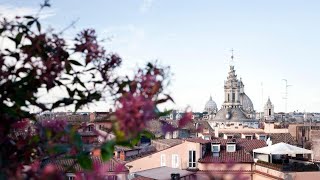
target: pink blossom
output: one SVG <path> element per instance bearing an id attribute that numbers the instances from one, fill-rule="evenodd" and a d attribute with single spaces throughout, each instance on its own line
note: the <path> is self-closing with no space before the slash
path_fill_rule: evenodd
<path id="1" fill-rule="evenodd" d="M 91 29 L 86 29 L 79 34 L 75 40 L 76 40 L 77 44 L 75 44 L 75 51 L 85 53 L 85 60 L 86 64 L 90 63 L 93 60 L 100 59 L 98 58 L 103 58 L 105 54 L 105 51 L 98 43 L 96 35 L 95 30 Z"/>
<path id="2" fill-rule="evenodd" d="M 141 95 L 135 95 L 131 93 L 128 93 L 123 96 L 119 99 L 120 107 L 116 110 L 115 114 L 119 121 L 121 130 L 125 132 L 126 135 L 133 135 L 142 130 L 146 127 L 146 122 L 154 118 L 155 118 L 154 103 L 153 101 Z"/>
<path id="3" fill-rule="evenodd" d="M 66 128 L 67 124 L 67 120 L 61 119 L 56 119 L 54 120 L 43 120 L 41 123 L 44 128 L 47 128 L 53 131 L 54 132 L 60 132 L 64 130 Z"/>
<path id="4" fill-rule="evenodd" d="M 31 165 L 31 170 L 34 172 L 38 171 L 40 167 L 40 162 L 41 161 L 38 160 L 34 161 Z"/>
<path id="5" fill-rule="evenodd" d="M 10 126 L 13 128 L 16 129 L 24 129 L 29 125 L 30 121 L 29 119 L 23 119 L 20 121 L 16 122 Z"/>
<path id="6" fill-rule="evenodd" d="M 183 127 L 189 123 L 190 121 L 191 123 L 192 117 L 192 112 L 186 112 L 183 116 L 179 121 L 179 127 Z"/>
<path id="7" fill-rule="evenodd" d="M 172 132 L 176 130 L 177 130 L 177 128 L 168 123 L 163 121 L 162 124 L 161 129 L 164 135 L 165 134 L 168 132 Z"/>

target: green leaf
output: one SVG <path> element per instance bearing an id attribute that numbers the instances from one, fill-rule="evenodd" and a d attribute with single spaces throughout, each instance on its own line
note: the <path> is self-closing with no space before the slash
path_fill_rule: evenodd
<path id="1" fill-rule="evenodd" d="M 172 111 L 173 110 L 169 110 L 162 112 L 161 112 L 157 109 L 159 111 L 156 111 L 158 117 L 165 116 L 169 115 Z"/>
<path id="2" fill-rule="evenodd" d="M 69 145 L 63 144 L 56 144 L 55 146 L 54 144 L 53 150 L 56 154 L 65 153 L 67 152 L 69 147 L 67 146 Z"/>
<path id="3" fill-rule="evenodd" d="M 77 157 L 78 162 L 82 168 L 89 170 L 92 169 L 93 164 L 90 158 L 90 155 L 83 152 L 84 153 L 80 153 Z"/>
<path id="4" fill-rule="evenodd" d="M 116 144 L 121 146 L 132 147 L 131 143 L 129 142 L 131 141 L 124 140 L 126 141 L 121 140 L 123 141 L 117 141 Z"/>
<path id="5" fill-rule="evenodd" d="M 71 70 L 71 66 L 69 62 L 67 61 L 66 60 L 65 67 L 67 74 L 69 74 Z"/>
<path id="6" fill-rule="evenodd" d="M 75 91 L 73 91 L 68 87 L 66 87 L 67 90 L 70 97 L 73 97 L 75 93 Z"/>
<path id="7" fill-rule="evenodd" d="M 106 161 L 113 157 L 114 149 L 115 142 L 113 141 L 109 141 L 105 143 L 101 146 L 101 157 L 103 161 Z"/>
<path id="8" fill-rule="evenodd" d="M 38 20 L 37 19 L 36 23 L 38 31 L 41 32 L 41 26 Z"/>
<path id="9" fill-rule="evenodd" d="M 23 36 L 23 33 L 18 33 L 15 39 L 16 47 L 20 44 Z"/>
<path id="10" fill-rule="evenodd" d="M 50 130 L 46 129 L 45 132 L 47 139 L 50 139 L 52 135 L 52 132 Z"/>
<path id="11" fill-rule="evenodd" d="M 5 31 L 4 27 L 3 29 L 2 27 L 0 30 L 0 35 Z"/>
<path id="12" fill-rule="evenodd" d="M 141 137 L 140 133 L 137 137 L 131 140 L 131 145 L 133 146 L 137 145 L 141 138 Z"/>
<path id="13" fill-rule="evenodd" d="M 63 86 L 63 82 L 62 84 L 59 80 L 54 80 L 55 84 L 56 82 L 58 86 Z"/>
<path id="14" fill-rule="evenodd" d="M 34 19 L 34 17 L 32 16 L 24 16 L 24 18 L 29 19 Z"/>
<path id="15" fill-rule="evenodd" d="M 27 25 L 27 26 L 31 26 L 35 21 L 36 20 L 32 20 L 28 22 Z"/>
<path id="16" fill-rule="evenodd" d="M 75 133 L 71 133 L 71 137 L 72 141 L 77 148 L 81 150 L 83 146 L 83 143 L 80 135 L 76 132 Z"/>
<path id="17" fill-rule="evenodd" d="M 148 131 L 145 130 L 141 132 L 141 136 L 144 136 L 150 139 L 153 139 L 154 138 L 154 134 Z"/>
<path id="18" fill-rule="evenodd" d="M 80 66 L 84 66 L 82 64 L 75 60 L 69 60 L 70 63 L 74 65 Z"/>

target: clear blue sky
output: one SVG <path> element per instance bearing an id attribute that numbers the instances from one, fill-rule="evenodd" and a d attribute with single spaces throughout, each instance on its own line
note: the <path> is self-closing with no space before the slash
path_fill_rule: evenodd
<path id="1" fill-rule="evenodd" d="M 170 90 L 176 102 L 175 107 L 182 108 L 189 104 L 196 111 L 202 111 L 205 103 L 211 94 L 220 108 L 223 101 L 223 83 L 227 75 L 231 48 L 235 49 L 235 66 L 238 77 L 242 77 L 245 87 L 245 91 L 252 100 L 256 110 L 260 111 L 269 96 L 274 104 L 276 112 L 284 111 L 284 102 L 283 98 L 284 88 L 284 78 L 293 86 L 289 87 L 288 111 L 320 111 L 320 85 L 319 81 L 320 49 L 320 1 L 270 0 L 266 1 L 246 0 L 199 0 L 195 1 L 187 0 L 111 0 L 107 1 L 95 0 L 86 1 L 72 0 L 56 0 L 52 2 L 51 15 L 42 21 L 58 30 L 64 28 L 72 21 L 79 18 L 75 29 L 69 29 L 66 34 L 70 36 L 81 29 L 90 27 L 97 29 L 101 38 L 109 38 L 113 39 L 106 44 L 106 49 L 120 54 L 125 60 L 124 69 L 129 71 L 134 69 L 137 65 L 143 65 L 146 61 L 158 59 L 163 65 L 170 65 L 174 74 Z M 15 13 L 20 10 L 36 9 L 41 1 L 35 0 L 0 0 L 0 9 L 10 9 L 10 13 Z M 263 103 L 262 100 L 262 88 L 261 83 L 263 83 Z M 106 109 L 101 106 L 97 109 Z"/>

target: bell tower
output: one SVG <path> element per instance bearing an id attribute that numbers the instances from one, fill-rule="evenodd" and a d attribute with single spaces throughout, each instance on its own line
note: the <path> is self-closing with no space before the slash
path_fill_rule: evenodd
<path id="1" fill-rule="evenodd" d="M 240 102 L 240 95 L 241 83 L 237 78 L 234 67 L 234 60 L 233 51 L 232 49 L 232 54 L 230 64 L 229 66 L 230 68 L 227 78 L 227 79 L 224 84 L 225 100 L 223 104 L 223 108 L 237 108 L 241 105 Z"/>
<path id="2" fill-rule="evenodd" d="M 264 119 L 267 120 L 274 120 L 274 105 L 271 103 L 270 98 L 271 97 L 269 97 L 267 102 L 264 107 Z"/>

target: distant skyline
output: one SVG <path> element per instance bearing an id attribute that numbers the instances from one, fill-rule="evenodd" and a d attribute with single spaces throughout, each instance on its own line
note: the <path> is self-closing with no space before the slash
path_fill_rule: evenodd
<path id="1" fill-rule="evenodd" d="M 190 105 L 194 111 L 202 111 L 211 94 L 219 109 L 224 101 L 224 84 L 229 70 L 230 50 L 234 49 L 236 75 L 243 80 L 245 87 L 245 92 L 251 99 L 256 111 L 261 111 L 268 98 L 270 98 L 275 107 L 275 112 L 285 111 L 285 102 L 284 98 L 285 87 L 284 78 L 293 86 L 288 87 L 288 111 L 295 111 L 320 112 L 319 53 L 320 47 L 320 1 L 277 0 L 261 1 L 249 0 L 245 1 L 217 0 L 190 1 L 186 0 L 150 0 L 104 1 L 94 0 L 86 1 L 68 0 L 69 1 L 57 0 L 51 2 L 52 8 L 45 12 L 44 25 L 60 30 L 69 25 L 72 21 L 77 20 L 75 27 L 70 29 L 65 33 L 65 37 L 72 37 L 83 28 L 92 28 L 96 29 L 100 38 L 106 39 L 105 48 L 111 52 L 116 52 L 124 59 L 123 70 L 129 72 L 151 60 L 158 60 L 164 65 L 169 65 L 173 74 L 171 85 L 169 89 L 176 103 L 175 105 L 170 104 L 166 107 L 183 108 Z M 0 16 L 8 16 L 13 17 L 18 14 L 28 14 L 36 12 L 42 0 L 1 0 L 0 5 Z M 110 109 L 110 103 L 98 103 L 98 107 L 89 107 L 93 111 L 101 111 Z"/>

